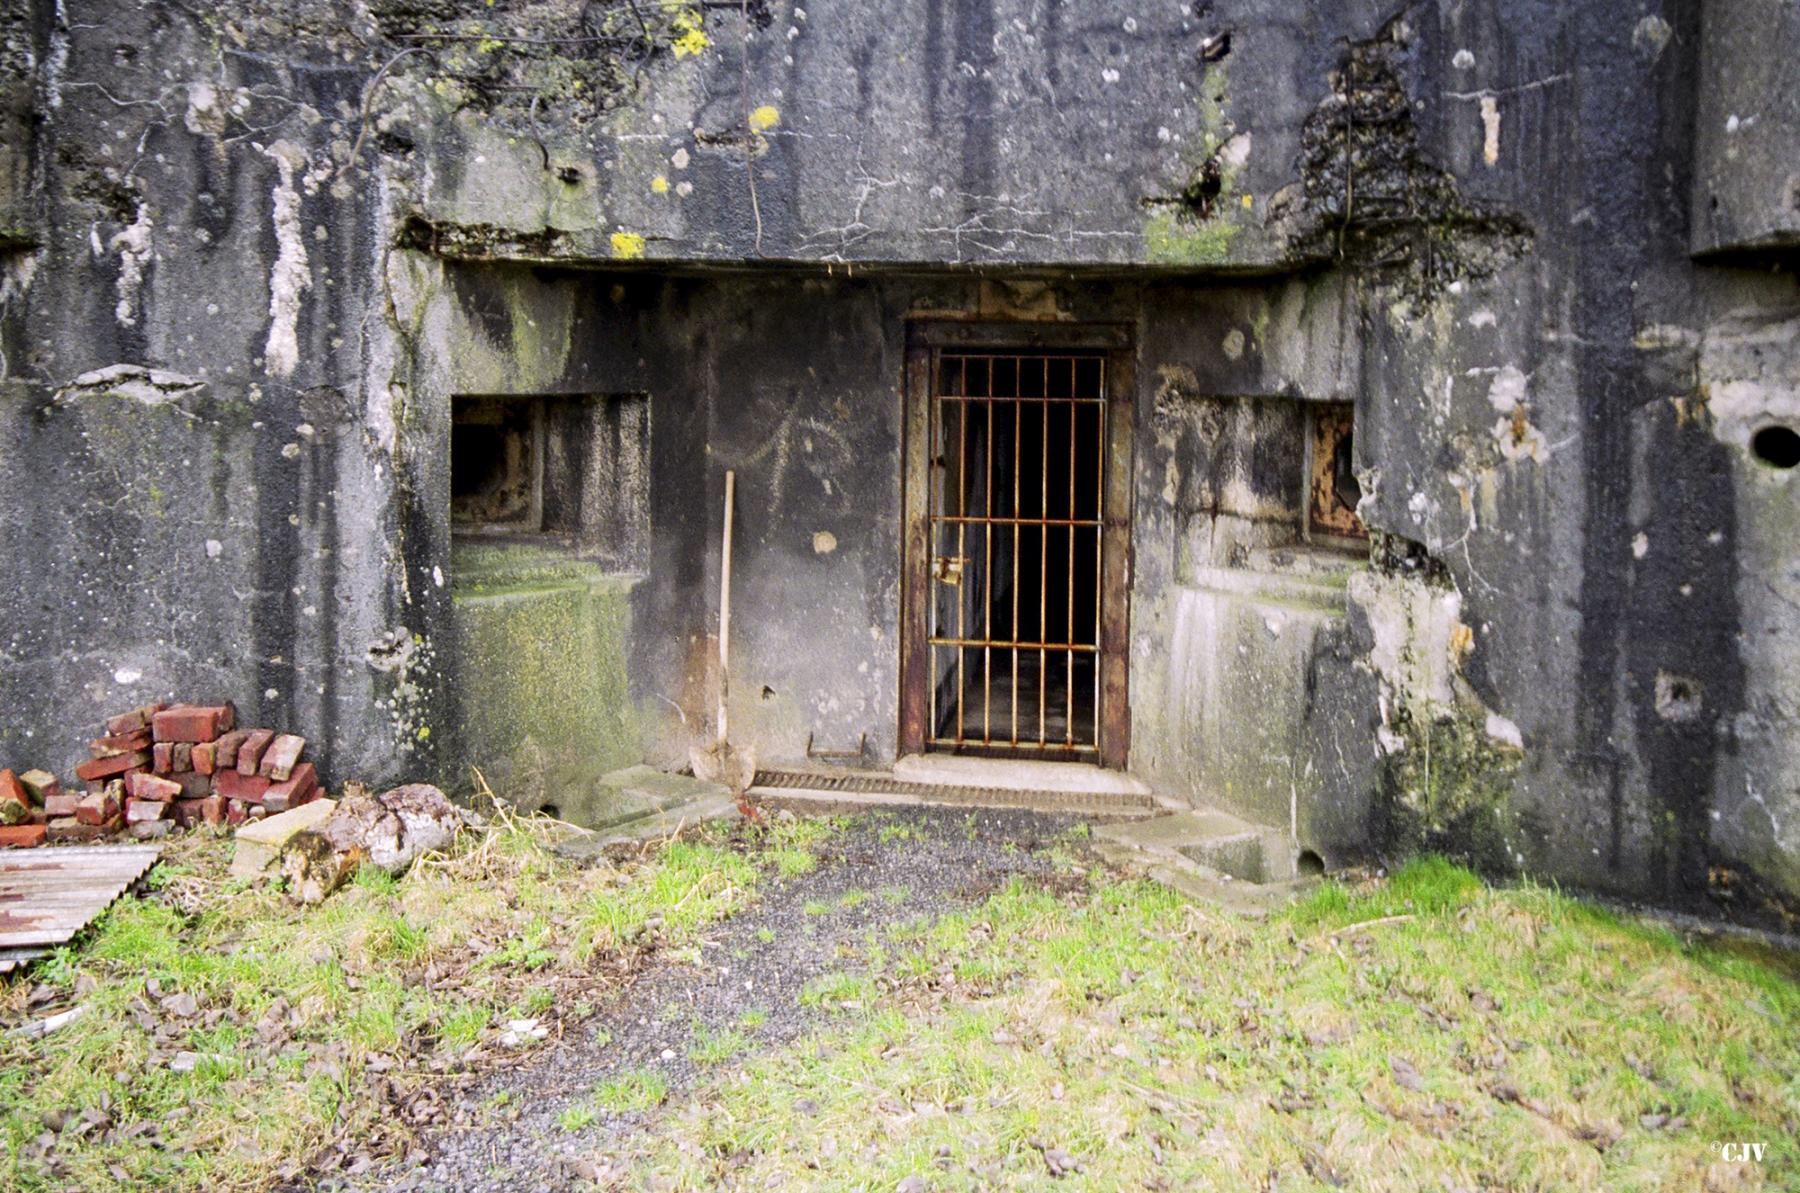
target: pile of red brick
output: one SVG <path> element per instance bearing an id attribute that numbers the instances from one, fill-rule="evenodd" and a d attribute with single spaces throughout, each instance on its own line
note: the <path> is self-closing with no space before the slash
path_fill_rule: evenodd
<path id="1" fill-rule="evenodd" d="M 49 772 L 0 770 L 0 845 L 29 846 L 45 842 L 98 840 L 125 830 L 134 838 L 147 839 L 198 825 L 235 825 L 304 804 L 322 795 L 313 763 L 300 761 L 306 739 L 267 728 L 235 729 L 236 709 L 228 702 L 216 706 L 152 704 L 108 719 L 104 735 L 89 743 L 90 760 L 75 768 L 86 789 L 84 794 L 67 793 Z"/>

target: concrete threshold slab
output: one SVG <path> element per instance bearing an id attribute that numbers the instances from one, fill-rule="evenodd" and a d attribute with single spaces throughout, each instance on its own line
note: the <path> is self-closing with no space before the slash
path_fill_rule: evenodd
<path id="1" fill-rule="evenodd" d="M 748 791 L 761 805 L 811 814 L 854 813 L 885 808 L 919 806 L 1001 809 L 1113 819 L 1152 816 L 1159 810 L 1132 797 L 1113 794 L 957 787 L 895 782 L 864 777 L 866 785 L 859 788 L 807 786 L 795 776 L 783 776 L 792 779 L 779 785 L 758 784 Z"/>
<path id="2" fill-rule="evenodd" d="M 1149 786 L 1126 772 L 1108 770 L 1094 764 L 1002 759 L 944 754 L 906 755 L 895 762 L 893 776 L 897 781 L 959 787 L 1145 796 L 1153 794 Z"/>
<path id="3" fill-rule="evenodd" d="M 740 816 L 736 801 L 728 791 L 721 788 L 696 798 L 674 804 L 610 826 L 604 830 L 588 832 L 558 843 L 553 848 L 558 855 L 579 862 L 618 858 L 640 851 L 650 843 L 679 837 L 712 821 L 736 819 Z"/>

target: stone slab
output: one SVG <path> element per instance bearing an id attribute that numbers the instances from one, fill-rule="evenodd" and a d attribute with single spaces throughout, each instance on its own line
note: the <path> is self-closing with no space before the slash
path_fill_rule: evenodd
<path id="1" fill-rule="evenodd" d="M 273 865 L 288 840 L 298 832 L 314 827 L 329 817 L 336 807 L 336 800 L 322 798 L 267 818 L 246 823 L 236 831 L 236 848 L 229 872 L 233 877 L 254 877 L 263 873 Z"/>

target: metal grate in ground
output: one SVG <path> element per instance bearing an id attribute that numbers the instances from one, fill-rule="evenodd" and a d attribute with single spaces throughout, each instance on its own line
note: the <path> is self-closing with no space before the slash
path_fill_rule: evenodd
<path id="1" fill-rule="evenodd" d="M 1079 792 L 948 785 L 909 781 L 874 775 L 772 770 L 761 770 L 756 773 L 754 788 L 765 789 L 768 794 L 839 794 L 849 797 L 892 797 L 911 802 L 1110 815 L 1150 815 L 1160 810 L 1152 795 L 1114 792 Z"/>

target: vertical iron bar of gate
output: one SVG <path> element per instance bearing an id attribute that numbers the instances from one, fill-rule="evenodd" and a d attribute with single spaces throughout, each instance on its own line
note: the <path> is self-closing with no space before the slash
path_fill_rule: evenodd
<path id="1" fill-rule="evenodd" d="M 1069 358 L 1069 384 L 1070 437 L 1068 485 L 1068 540 L 1067 597 L 1064 642 L 1066 646 L 1065 745 L 1074 745 L 1074 650 L 1075 636 L 1073 632 L 1076 519 L 1078 413 L 1080 409 L 1078 367 L 1076 358 Z"/>
<path id="2" fill-rule="evenodd" d="M 1019 679 L 1019 624 L 1020 520 L 1022 516 L 1020 497 L 1022 450 L 1022 411 L 1024 404 L 1023 357 L 1016 361 L 1017 399 L 1014 403 L 1014 437 L 1013 490 L 1011 512 L 1013 519 L 1011 617 L 1011 661 L 1010 741 L 1015 747 L 1019 744 L 1018 727 Z"/>
<path id="3" fill-rule="evenodd" d="M 988 356 L 988 398 L 985 417 L 981 420 L 981 440 L 989 452 L 985 472 L 988 500 L 981 532 L 986 541 L 985 560 L 981 566 L 981 745 L 990 745 L 994 739 L 994 402 L 994 356 Z"/>
<path id="4" fill-rule="evenodd" d="M 926 490 L 928 547 L 924 565 L 925 571 L 928 671 L 928 717 L 922 750 L 939 734 L 938 691 L 938 638 L 942 636 L 941 615 L 935 561 L 940 551 L 940 512 L 943 502 L 943 489 L 948 480 L 947 467 L 937 464 L 947 456 L 942 426 L 940 394 L 943 388 L 941 351 L 930 349 L 929 388 L 923 399 L 927 409 L 928 445 Z"/>
<path id="5" fill-rule="evenodd" d="M 1098 402 L 1096 406 L 1097 438 L 1096 502 L 1094 523 L 1095 579 L 1093 638 L 1095 649 L 1093 660 L 1093 744 L 1097 752 L 1101 749 L 1101 686 L 1100 681 L 1102 650 L 1103 539 L 1106 511 L 1105 498 L 1107 459 L 1106 395 L 1107 391 L 1106 361 L 1102 358 L 1097 362 L 1099 374 Z"/>
<path id="6" fill-rule="evenodd" d="M 1037 744 L 1042 745 L 1050 739 L 1046 711 L 1049 706 L 1049 606 L 1049 355 L 1044 360 L 1044 400 L 1036 404 L 1039 411 L 1039 434 L 1036 438 L 1043 464 L 1037 471 L 1037 515 L 1041 519 L 1037 528 Z"/>
<path id="7" fill-rule="evenodd" d="M 955 741 L 960 745 L 964 735 L 964 692 L 966 685 L 966 651 L 962 644 L 966 636 L 966 617 L 967 589 L 962 583 L 966 562 L 965 530 L 966 506 L 967 423 L 968 415 L 967 357 L 959 357 L 960 381 L 959 392 L 964 399 L 958 405 L 959 461 L 957 480 L 958 495 L 957 548 L 956 565 L 958 569 L 957 602 L 957 703 Z"/>

